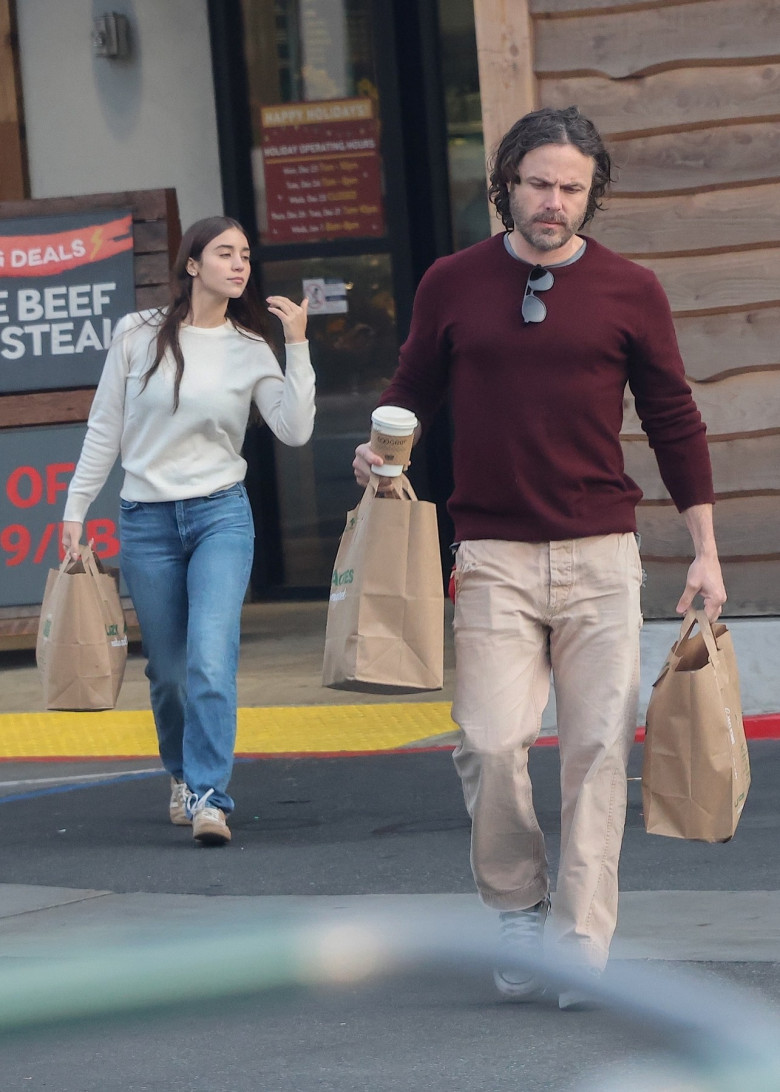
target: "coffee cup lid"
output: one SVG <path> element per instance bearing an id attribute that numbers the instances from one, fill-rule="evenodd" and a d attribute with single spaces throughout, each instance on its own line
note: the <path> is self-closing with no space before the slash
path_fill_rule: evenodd
<path id="1" fill-rule="evenodd" d="M 395 406 L 381 406 L 374 410 L 372 414 L 372 422 L 376 425 L 381 426 L 404 427 L 413 430 L 417 427 L 418 421 L 416 416 L 413 412 L 403 408 Z"/>

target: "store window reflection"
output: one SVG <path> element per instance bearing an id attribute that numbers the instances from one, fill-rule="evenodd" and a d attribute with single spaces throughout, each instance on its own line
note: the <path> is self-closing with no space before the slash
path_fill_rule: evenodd
<path id="1" fill-rule="evenodd" d="M 270 263 L 264 268 L 268 291 L 299 298 L 303 281 L 324 281 L 330 305 L 344 309 L 311 314 L 308 333 L 317 374 L 317 419 L 312 443 L 302 450 L 276 445 L 277 476 L 287 584 L 301 587 L 328 585 L 337 541 L 343 529 L 345 513 L 355 505 L 358 497 L 351 469 L 354 447 L 367 437 L 371 412 L 397 363 L 397 338 L 389 256 L 373 254 L 333 259 L 309 258 Z"/>
<path id="2" fill-rule="evenodd" d="M 295 241 L 304 242 L 359 234 L 382 235 L 384 225 L 349 230 L 344 224 L 353 224 L 357 216 L 348 212 L 315 223 L 304 214 L 313 207 L 306 199 L 319 194 L 291 188 L 305 181 L 318 184 L 325 199 L 339 194 L 342 205 L 358 210 L 367 201 L 365 170 L 371 171 L 371 200 L 376 204 L 377 175 L 380 171 L 377 135 L 373 158 L 363 149 L 358 170 L 341 171 L 338 155 L 323 154 L 329 170 L 324 176 L 321 157 L 300 148 L 341 144 L 349 152 L 349 142 L 365 136 L 372 126 L 378 134 L 379 111 L 372 53 L 368 0 L 243 0 L 244 24 L 252 132 L 252 165 L 257 221 L 262 242 L 280 242 L 274 231 L 273 213 L 280 201 L 301 217 L 301 229 Z M 272 112 L 269 107 L 324 102 L 334 103 L 332 110 L 309 111 L 309 117 L 300 116 L 296 110 Z M 280 150 L 288 146 L 291 153 L 283 159 L 286 171 L 278 172 Z M 294 209 L 284 199 L 303 200 Z M 332 183 L 331 191 L 323 191 L 323 181 Z"/>
<path id="3" fill-rule="evenodd" d="M 371 0 L 242 0 L 252 131 L 252 167 L 264 292 L 310 299 L 308 334 L 317 378 L 317 415 L 312 442 L 301 450 L 275 445 L 276 483 L 286 586 L 327 588 L 345 516 L 359 498 L 351 468 L 355 445 L 367 436 L 371 411 L 396 366 L 398 345 L 391 262 L 387 247 L 384 207 L 384 173 L 380 145 L 380 110 L 372 49 Z M 305 256 L 296 257 L 298 244 L 307 244 Z"/>
<path id="4" fill-rule="evenodd" d="M 439 17 L 441 36 L 441 49 L 447 128 L 453 246 L 456 251 L 490 236 L 490 217 L 486 194 L 485 164 L 486 150 L 484 146 L 473 5 L 472 0 L 439 0 Z"/>
<path id="5" fill-rule="evenodd" d="M 382 127 L 399 103 L 380 101 L 371 13 L 381 16 L 380 0 L 241 0 L 251 128 L 251 165 L 262 283 L 266 294 L 279 293 L 310 301 L 309 337 L 318 386 L 316 423 L 312 442 L 301 450 L 275 446 L 276 490 L 281 543 L 283 578 L 288 588 L 327 588 L 345 514 L 359 499 L 351 468 L 354 448 L 368 433 L 371 410 L 396 368 L 399 343 L 394 290 L 403 283 L 407 308 L 413 280 L 407 249 L 395 239 L 399 268 L 392 268 L 387 222 L 387 180 L 393 182 L 396 203 L 402 164 L 394 162 L 389 176 L 382 158 Z M 448 143 L 453 249 L 461 248 L 490 235 L 472 0 L 438 0 Z M 393 204 L 394 223 L 404 223 L 399 204 Z M 395 87 L 385 70 L 381 86 Z M 267 525 L 278 524 L 275 510 Z"/>

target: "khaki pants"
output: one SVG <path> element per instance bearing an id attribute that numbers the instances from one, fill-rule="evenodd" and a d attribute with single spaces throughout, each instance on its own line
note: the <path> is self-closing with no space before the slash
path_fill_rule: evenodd
<path id="1" fill-rule="evenodd" d="M 562 803 L 560 865 L 547 936 L 565 946 L 572 957 L 598 969 L 605 965 L 617 917 L 617 872 L 626 811 L 626 763 L 636 728 L 639 662 L 641 564 L 634 535 L 627 533 L 545 543 L 481 540 L 460 543 L 457 556 L 455 628 L 456 678 L 452 716 L 463 732 L 454 756 L 472 823 L 471 866 L 482 901 L 496 909 L 525 909 L 545 897 L 549 886 L 544 838 L 534 812 L 527 751 L 539 734 L 543 710 L 548 700 L 551 668 L 554 674 L 560 750 Z"/>

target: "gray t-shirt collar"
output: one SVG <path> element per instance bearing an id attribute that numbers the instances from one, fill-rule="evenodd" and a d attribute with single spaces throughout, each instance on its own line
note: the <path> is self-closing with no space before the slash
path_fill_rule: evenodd
<path id="1" fill-rule="evenodd" d="M 573 256 L 566 260 L 543 267 L 545 268 L 554 269 L 566 266 L 574 263 L 580 259 L 585 252 L 587 241 L 583 239 L 581 245 Z M 510 256 L 515 260 L 528 265 L 532 264 L 519 257 L 514 251 L 509 240 L 509 232 L 504 233 L 504 242 L 505 248 Z"/>

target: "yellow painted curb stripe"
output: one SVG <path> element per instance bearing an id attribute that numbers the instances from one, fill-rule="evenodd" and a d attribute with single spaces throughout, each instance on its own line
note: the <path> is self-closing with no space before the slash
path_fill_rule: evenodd
<path id="1" fill-rule="evenodd" d="M 256 754 L 369 752 L 393 749 L 454 730 L 449 703 L 420 702 L 359 705 L 243 708 L 238 710 L 237 754 Z M 156 757 L 158 753 L 153 719 L 150 711 L 114 711 L 90 712 L 49 712 L 0 715 L 0 759 L 23 759 L 97 757 Z"/>

